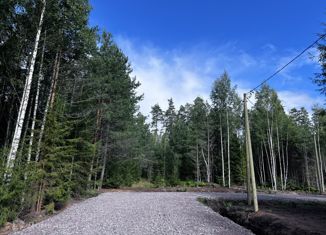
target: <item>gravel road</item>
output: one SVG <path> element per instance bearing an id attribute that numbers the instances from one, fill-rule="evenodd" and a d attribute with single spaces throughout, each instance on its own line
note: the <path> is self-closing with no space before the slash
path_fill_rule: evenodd
<path id="1" fill-rule="evenodd" d="M 197 201 L 197 197 L 215 197 L 219 194 L 206 193 L 174 192 L 109 192 L 73 205 L 62 212 L 48 219 L 14 234 L 18 235 L 23 234 L 37 235 L 42 234 L 56 234 L 60 235 L 71 234 L 130 234 L 134 235 L 159 234 L 207 234 L 240 235 L 252 234 L 250 231 L 219 215 Z"/>

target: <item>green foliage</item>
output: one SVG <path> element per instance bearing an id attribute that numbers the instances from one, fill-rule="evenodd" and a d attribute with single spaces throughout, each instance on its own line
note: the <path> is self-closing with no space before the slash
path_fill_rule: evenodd
<path id="1" fill-rule="evenodd" d="M 319 62 L 321 66 L 321 72 L 317 73 L 315 78 L 314 81 L 319 87 L 320 92 L 325 95 L 326 95 L 326 50 L 325 37 L 318 46 L 319 54 Z"/>
<path id="2" fill-rule="evenodd" d="M 2 208 L 1 206 L 0 210 L 1 208 L 0 221 L 0 227 L 2 227 L 8 220 L 8 218 L 9 208 Z"/>
<path id="3" fill-rule="evenodd" d="M 43 74 L 41 84 L 34 133 L 34 141 L 31 147 L 31 159 L 27 159 L 31 134 L 31 117 L 25 117 L 18 153 L 10 179 L 4 180 L 6 160 L 15 128 L 17 112 L 23 92 L 27 70 L 24 65 L 29 65 L 42 6 L 42 1 L 0 1 L 0 90 L 0 181 L 0 226 L 35 209 L 45 209 L 48 214 L 62 208 L 70 197 L 95 196 L 101 187 L 117 188 L 121 186 L 158 187 L 172 186 L 193 187 L 210 185 L 205 182 L 210 180 L 222 184 L 222 152 L 224 156 L 225 177 L 229 169 L 232 183 L 243 184 L 245 177 L 245 152 L 240 98 L 226 71 L 213 83 L 210 102 L 198 97 L 191 103 L 176 108 L 172 98 L 168 100 L 168 108 L 164 110 L 157 104 L 152 107 L 150 120 L 138 111 L 138 103 L 142 98 L 136 91 L 140 84 L 131 74 L 132 69 L 128 58 L 114 41 L 112 35 L 105 31 L 100 35 L 98 29 L 89 27 L 88 20 L 91 7 L 87 0 L 62 1 L 47 1 L 40 41 L 45 45 L 44 61 L 41 68 L 41 54 L 38 50 L 28 108 L 32 112 L 35 105 L 38 74 Z M 268 86 L 264 86 L 256 94 L 257 101 L 250 113 L 255 167 L 261 170 L 264 165 L 266 179 L 261 185 L 270 186 L 267 157 L 260 158 L 263 146 L 267 144 L 266 133 L 269 128 L 280 132 L 272 131 L 273 149 L 276 153 L 276 138 L 282 147 L 282 155 L 287 150 L 289 174 L 288 188 L 293 190 L 308 189 L 313 192 L 316 187 L 314 180 L 315 161 L 312 135 L 317 134 L 321 154 L 326 152 L 326 113 L 323 107 L 314 107 L 312 119 L 304 108 L 293 109 L 286 115 L 276 92 Z M 325 94 L 325 46 L 319 45 L 322 72 L 316 81 Z M 227 164 L 227 142 L 229 138 L 230 147 L 230 170 Z M 41 144 L 40 159 L 35 161 L 39 139 Z M 40 139 L 43 119 L 46 123 L 44 133 Z M 258 176 L 263 173 L 256 171 Z M 278 165 L 281 160 L 275 160 Z"/>
<path id="4" fill-rule="evenodd" d="M 81 195 L 85 197 L 87 197 L 85 198 L 95 197 L 99 195 L 99 192 L 96 190 L 87 190 L 83 192 L 85 193 Z"/>
<path id="5" fill-rule="evenodd" d="M 155 188 L 155 185 L 152 183 L 146 180 L 142 179 L 139 182 L 133 183 L 131 187 L 134 188 L 143 188 L 147 189 L 151 188 Z"/>
<path id="6" fill-rule="evenodd" d="M 12 172 L 12 176 L 10 182 L 3 182 L 0 186 L 0 225 L 3 225 L 6 221 L 12 222 L 19 214 L 26 205 L 25 201 L 23 205 L 21 199 L 22 198 L 24 194 L 23 193 L 25 188 L 23 182 L 21 181 L 22 173 L 22 169 L 17 168 Z M 4 169 L 2 168 L 1 167 L 0 172 L 1 176 L 5 175 L 4 174 Z"/>
<path id="7" fill-rule="evenodd" d="M 107 181 L 108 182 L 104 184 L 104 187 L 109 187 L 116 188 L 120 186 L 124 186 L 131 187 L 133 183 L 137 182 L 141 179 L 140 178 L 139 166 L 137 161 L 130 160 L 130 161 L 112 163 L 112 164 L 109 169 L 109 176 Z"/>
<path id="8" fill-rule="evenodd" d="M 156 188 L 165 187 L 166 185 L 166 183 L 164 177 L 163 177 L 160 175 L 156 175 L 154 179 L 153 184 L 154 184 Z"/>
<path id="9" fill-rule="evenodd" d="M 180 180 L 179 185 L 186 187 L 204 187 L 208 185 L 206 182 L 201 181 L 199 182 L 189 180 L 187 181 L 181 181 Z"/>
<path id="10" fill-rule="evenodd" d="M 45 206 L 45 211 L 47 215 L 49 215 L 53 214 L 55 210 L 55 206 L 54 202 L 53 202 L 49 203 L 49 204 Z"/>

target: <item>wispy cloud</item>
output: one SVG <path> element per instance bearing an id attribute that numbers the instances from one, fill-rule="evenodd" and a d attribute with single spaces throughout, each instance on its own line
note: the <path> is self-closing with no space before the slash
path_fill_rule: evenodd
<path id="1" fill-rule="evenodd" d="M 142 84 L 138 90 L 139 94 L 144 94 L 144 99 L 140 104 L 141 112 L 148 115 L 153 105 L 157 103 L 165 110 L 167 107 L 167 100 L 172 97 L 177 108 L 181 105 L 192 101 L 198 96 L 208 100 L 213 81 L 225 70 L 229 72 L 234 86 L 237 85 L 239 93 L 247 92 L 264 78 L 263 76 L 269 75 L 295 55 L 295 51 L 284 53 L 279 52 L 278 48 L 270 43 L 262 46 L 262 54 L 256 55 L 237 47 L 236 43 L 231 42 L 218 47 L 203 45 L 197 45 L 192 48 L 179 48 L 172 50 L 164 50 L 148 43 L 142 43 L 122 37 L 116 37 L 116 42 L 129 58 L 133 69 L 133 74 Z M 313 96 L 300 85 L 301 79 L 295 72 L 303 68 L 310 70 L 318 65 L 316 61 L 310 59 L 309 55 L 305 55 L 293 65 L 279 75 L 281 79 L 281 83 L 272 84 L 272 87 L 277 90 L 282 101 L 286 108 L 299 107 L 303 106 L 309 109 L 315 102 L 322 102 L 322 98 Z M 312 49 L 311 54 L 316 55 L 317 51 Z M 294 84 L 291 88 L 290 84 Z"/>
<path id="2" fill-rule="evenodd" d="M 292 108 L 299 108 L 303 107 L 310 111 L 314 104 L 323 104 L 323 98 L 321 97 L 312 97 L 308 94 L 303 91 L 296 91 L 280 90 L 279 92 L 278 90 L 278 95 L 286 111 L 288 111 Z"/>

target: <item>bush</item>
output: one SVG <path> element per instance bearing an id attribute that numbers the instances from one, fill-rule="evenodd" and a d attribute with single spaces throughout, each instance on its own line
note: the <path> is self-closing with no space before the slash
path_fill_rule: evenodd
<path id="1" fill-rule="evenodd" d="M 86 198 L 90 197 L 94 197 L 98 195 L 100 193 L 96 190 L 88 190 L 84 192 L 83 196 L 88 197 Z"/>
<path id="2" fill-rule="evenodd" d="M 55 206 L 54 202 L 51 202 L 51 203 L 45 206 L 45 210 L 46 214 L 50 215 L 54 213 Z"/>
<path id="3" fill-rule="evenodd" d="M 178 179 L 174 177 L 171 178 L 167 180 L 169 181 L 167 181 L 168 185 L 174 187 L 180 185 L 180 183 L 179 179 Z"/>
<path id="4" fill-rule="evenodd" d="M 67 201 L 68 201 L 70 194 L 68 190 L 66 190 L 64 186 L 57 186 L 59 187 L 54 187 L 49 189 L 46 191 L 45 202 L 46 202 L 50 205 L 52 203 L 54 203 L 54 209 L 58 210 L 62 209 Z"/>
<path id="5" fill-rule="evenodd" d="M 0 206 L 0 212 L 1 210 L 0 217 L 0 227 L 4 226 L 4 225 L 8 220 L 8 215 L 9 211 L 8 208 L 1 208 Z"/>
<path id="6" fill-rule="evenodd" d="M 180 185 L 186 187 L 196 187 L 197 186 L 195 181 L 189 180 L 185 181 L 180 181 Z"/>
<path id="7" fill-rule="evenodd" d="M 124 186 L 131 187 L 134 182 L 138 182 L 140 179 L 140 174 L 138 166 L 138 162 L 133 160 L 128 161 L 113 163 L 114 164 L 110 165 L 111 168 L 107 170 L 110 174 L 108 178 L 104 183 L 103 185 L 104 187 L 115 188 L 119 188 L 120 186 Z"/>
<path id="8" fill-rule="evenodd" d="M 287 190 L 296 191 L 303 190 L 304 188 L 302 186 L 298 185 L 298 183 L 293 180 L 288 180 L 287 186 Z"/>
<path id="9" fill-rule="evenodd" d="M 120 186 L 121 181 L 120 180 L 112 179 L 114 178 L 109 178 L 109 180 L 108 178 L 104 184 L 105 187 L 112 188 L 119 188 Z"/>
<path id="10" fill-rule="evenodd" d="M 153 182 L 154 186 L 154 187 L 158 188 L 161 187 L 165 187 L 166 185 L 164 178 L 159 175 L 157 175 L 154 180 Z"/>
<path id="11" fill-rule="evenodd" d="M 190 180 L 186 181 L 180 181 L 180 183 L 178 183 L 182 186 L 189 187 L 204 187 L 208 185 L 206 182 L 198 182 Z"/>
<path id="12" fill-rule="evenodd" d="M 132 186 L 134 188 L 154 188 L 155 186 L 154 184 L 146 180 L 143 179 L 137 182 L 138 183 L 133 183 Z"/>

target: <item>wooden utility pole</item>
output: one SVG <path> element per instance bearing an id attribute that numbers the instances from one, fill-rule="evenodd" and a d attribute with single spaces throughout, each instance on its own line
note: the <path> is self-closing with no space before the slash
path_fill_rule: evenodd
<path id="1" fill-rule="evenodd" d="M 247 194 L 247 201 L 248 205 L 251 205 L 252 201 L 252 191 L 250 177 L 250 166 L 249 151 L 247 141 L 247 132 L 245 129 L 245 135 L 246 151 L 246 178 Z M 246 104 L 245 105 L 246 107 Z"/>
<path id="2" fill-rule="evenodd" d="M 245 122 L 245 127 L 246 145 L 247 165 L 247 192 L 249 195 L 250 191 L 250 187 L 252 190 L 252 198 L 254 206 L 254 211 L 257 212 L 258 210 L 258 204 L 257 197 L 256 184 L 254 168 L 252 150 L 250 133 L 249 122 L 247 106 L 247 101 L 246 92 L 244 95 L 244 102 Z M 248 194 L 248 203 L 250 206 L 249 201 L 251 202 L 250 197 Z M 250 180 L 249 177 L 248 177 L 250 174 Z"/>

